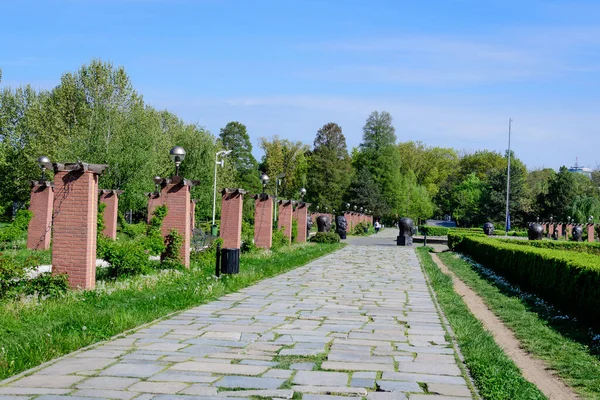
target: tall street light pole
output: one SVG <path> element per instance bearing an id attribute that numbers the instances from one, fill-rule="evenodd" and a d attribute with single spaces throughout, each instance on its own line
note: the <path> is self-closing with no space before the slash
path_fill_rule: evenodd
<path id="1" fill-rule="evenodd" d="M 216 215 L 216 198 L 217 176 L 217 166 L 219 165 L 224 166 L 224 161 L 223 157 L 219 162 L 219 156 L 225 157 L 230 154 L 232 150 L 223 150 L 216 153 L 215 158 L 214 181 L 213 205 L 212 215 L 212 219 L 211 234 L 216 237 L 215 213 Z"/>
<path id="2" fill-rule="evenodd" d="M 508 159 L 507 178 L 507 182 L 506 205 L 506 209 L 505 230 L 505 234 L 507 237 L 510 226 L 509 204 L 510 192 L 510 177 L 511 155 L 511 125 L 513 119 L 509 118 L 509 124 L 508 147 Z"/>
<path id="3" fill-rule="evenodd" d="M 278 186 L 281 185 L 281 180 L 285 177 L 285 173 L 282 173 L 276 176 L 275 186 L 275 202 L 274 207 L 275 205 L 274 212 L 274 220 L 276 223 L 277 219 L 277 215 L 278 203 L 277 205 L 278 199 Z"/>

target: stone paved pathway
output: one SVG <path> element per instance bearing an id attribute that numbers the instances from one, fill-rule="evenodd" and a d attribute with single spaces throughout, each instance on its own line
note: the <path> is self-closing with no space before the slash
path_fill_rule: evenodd
<path id="1" fill-rule="evenodd" d="M 297 269 L 222 298 L 144 327 L 131 334 L 67 356 L 54 363 L 28 372 L 28 376 L 0 383 L 0 400 L 11 399 L 67 400 L 108 398 L 141 400 L 250 398 L 255 397 L 290 399 L 295 393 L 302 394 L 304 400 L 349 400 L 365 398 L 375 400 L 465 399 L 471 396 L 445 335 L 413 248 L 377 245 L 391 243 L 396 230 L 388 229 L 380 233 L 377 240 L 358 241 L 342 250 Z"/>

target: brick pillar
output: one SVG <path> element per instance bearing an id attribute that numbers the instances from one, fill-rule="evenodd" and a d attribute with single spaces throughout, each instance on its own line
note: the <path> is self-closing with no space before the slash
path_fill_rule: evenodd
<path id="1" fill-rule="evenodd" d="M 283 229 L 284 236 L 288 237 L 288 242 L 291 243 L 292 229 L 292 220 L 293 206 L 291 200 L 280 200 L 278 203 L 278 229 L 284 228 Z"/>
<path id="2" fill-rule="evenodd" d="M 220 236 L 223 240 L 223 249 L 239 249 L 241 244 L 242 213 L 243 207 L 243 195 L 246 191 L 239 189 L 233 189 L 227 188 L 222 191 L 221 223 L 220 230 Z"/>
<path id="3" fill-rule="evenodd" d="M 188 268 L 190 264 L 191 221 L 191 204 L 190 191 L 191 187 L 195 186 L 198 182 L 185 179 L 178 176 L 174 176 L 169 179 L 164 179 L 161 183 L 161 191 L 160 196 L 162 199 L 162 204 L 166 205 L 168 210 L 163 222 L 161 230 L 163 237 L 166 237 L 173 228 L 183 237 L 183 242 L 180 251 L 180 255 L 183 265 Z"/>
<path id="4" fill-rule="evenodd" d="M 308 208 L 310 204 L 302 202 L 298 203 L 298 204 L 293 216 L 297 222 L 298 228 L 298 233 L 297 242 L 302 243 L 307 241 L 307 226 Z"/>
<path id="5" fill-rule="evenodd" d="M 566 225 L 567 239 L 572 236 L 572 234 L 573 224 L 568 224 Z"/>
<path id="6" fill-rule="evenodd" d="M 44 181 L 31 181 L 32 186 L 29 209 L 33 215 L 28 227 L 27 248 L 37 250 L 46 250 L 50 248 L 52 221 L 52 216 L 54 200 L 54 191 L 52 182 Z"/>
<path id="7" fill-rule="evenodd" d="M 562 231 L 563 225 L 561 224 L 557 224 L 556 227 L 557 234 L 559 238 L 561 238 L 563 233 Z"/>
<path id="8" fill-rule="evenodd" d="M 148 197 L 147 216 L 147 223 L 149 223 L 153 213 L 156 208 L 162 205 L 163 205 L 163 197 L 162 197 L 160 192 L 154 192 L 152 193 L 145 193 Z"/>
<path id="9" fill-rule="evenodd" d="M 254 235 L 254 239 L 256 247 L 267 249 L 272 248 L 273 218 L 273 197 L 266 194 L 258 194 L 254 196 L 255 200 L 255 212 Z"/>
<path id="10" fill-rule="evenodd" d="M 197 200 L 196 199 L 192 199 L 194 200 L 191 200 L 190 209 L 190 224 L 192 232 L 193 232 L 193 229 L 195 229 L 195 222 L 196 224 L 195 217 L 195 212 Z"/>
<path id="11" fill-rule="evenodd" d="M 543 230 L 543 232 L 546 236 L 548 233 L 548 228 L 549 224 L 547 223 L 543 223 L 545 224 L 542 224 Z"/>
<path id="12" fill-rule="evenodd" d="M 588 242 L 594 242 L 594 233 L 595 235 L 594 229 L 594 225 L 592 224 L 588 224 L 587 226 L 588 238 Z"/>
<path id="13" fill-rule="evenodd" d="M 103 213 L 103 217 L 105 226 L 103 233 L 107 238 L 116 239 L 117 229 L 118 200 L 118 196 L 124 192 L 121 190 L 111 190 L 101 189 L 100 192 L 100 203 L 106 204 L 106 206 Z"/>
<path id="14" fill-rule="evenodd" d="M 54 184 L 55 190 L 52 259 L 52 270 L 53 274 L 67 273 L 70 287 L 85 289 L 93 289 L 95 285 L 96 261 L 97 214 L 98 206 L 98 177 L 105 169 L 106 165 L 79 163 L 58 164 L 54 163 Z"/>
<path id="15" fill-rule="evenodd" d="M 554 224 L 550 223 L 548 227 L 548 237 L 552 237 L 552 236 L 554 232 Z"/>

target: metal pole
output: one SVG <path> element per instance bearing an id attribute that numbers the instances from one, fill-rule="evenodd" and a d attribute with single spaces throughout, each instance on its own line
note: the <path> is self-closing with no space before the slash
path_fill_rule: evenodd
<path id="1" fill-rule="evenodd" d="M 510 177 L 511 155 L 511 125 L 513 119 L 509 118 L 509 128 L 508 151 L 508 157 L 507 180 L 507 185 L 506 204 L 506 208 L 505 231 L 505 236 L 509 235 L 508 234 L 509 214 L 509 207 L 510 185 Z"/>
<path id="2" fill-rule="evenodd" d="M 218 156 L 216 154 L 215 159 L 215 163 L 214 180 L 214 184 L 213 203 L 212 222 L 213 227 L 215 224 L 216 203 L 216 199 L 217 175 L 217 160 Z"/>
<path id="3" fill-rule="evenodd" d="M 276 182 L 275 180 L 276 186 L 275 194 L 274 211 L 274 221 L 277 222 L 277 218 L 278 200 L 277 195 L 278 191 L 277 190 L 278 186 L 279 178 L 276 178 Z"/>

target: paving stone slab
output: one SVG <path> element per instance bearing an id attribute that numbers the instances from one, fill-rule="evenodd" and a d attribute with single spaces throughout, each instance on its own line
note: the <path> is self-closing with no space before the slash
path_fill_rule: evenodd
<path id="1" fill-rule="evenodd" d="M 361 397 L 344 396 L 324 395 L 313 395 L 309 394 L 303 396 L 303 400 L 360 400 L 363 398 Z"/>
<path id="2" fill-rule="evenodd" d="M 218 393 L 218 396 L 231 397 L 263 397 L 268 398 L 287 399 L 291 399 L 294 393 L 293 390 L 283 389 L 276 390 L 250 390 L 228 391 L 222 391 Z"/>
<path id="3" fill-rule="evenodd" d="M 189 386 L 187 383 L 177 382 L 152 382 L 147 381 L 143 382 L 139 382 L 135 384 L 128 388 L 129 391 L 138 392 L 150 393 L 163 394 L 174 394 L 179 392 Z"/>
<path id="4" fill-rule="evenodd" d="M 406 400 L 407 398 L 405 394 L 398 392 L 370 392 L 367 396 L 367 400 Z"/>
<path id="5" fill-rule="evenodd" d="M 292 390 L 302 393 L 323 394 L 331 394 L 329 393 L 338 394 L 353 394 L 357 395 L 366 396 L 367 392 L 368 391 L 364 388 L 340 387 L 328 386 L 292 386 Z"/>
<path id="6" fill-rule="evenodd" d="M 147 364 L 129 363 L 120 363 L 111 366 L 99 373 L 100 376 L 129 377 L 142 378 L 147 378 L 157 373 L 165 368 L 165 365 L 145 363 Z"/>
<path id="7" fill-rule="evenodd" d="M 285 381 L 285 379 L 276 378 L 254 377 L 240 376 L 228 375 L 217 381 L 213 385 L 218 387 L 231 388 L 263 389 L 278 389 Z"/>
<path id="8" fill-rule="evenodd" d="M 387 364 L 374 363 L 346 362 L 339 362 L 327 361 L 322 363 L 321 368 L 325 370 L 331 370 L 354 371 L 394 371 L 395 369 L 393 363 Z"/>
<path id="9" fill-rule="evenodd" d="M 93 389 L 116 390 L 123 390 L 136 383 L 140 380 L 133 378 L 113 377 L 93 377 L 79 383 L 75 386 L 80 389 Z"/>
<path id="10" fill-rule="evenodd" d="M 450 396 L 463 397 L 471 397 L 471 393 L 468 387 L 463 385 L 453 385 L 437 383 L 428 383 L 428 391 L 431 393 Z"/>
<path id="11" fill-rule="evenodd" d="M 38 388 L 65 389 L 86 378 L 81 376 L 65 375 L 31 375 L 18 380 L 14 381 L 9 384 L 12 387 L 27 387 Z"/>
<path id="12" fill-rule="evenodd" d="M 313 386 L 347 386 L 349 378 L 348 373 L 315 371 L 298 371 L 295 375 L 292 381 L 295 384 Z"/>
<path id="13" fill-rule="evenodd" d="M 264 366 L 258 366 L 234 364 L 226 364 L 202 362 L 186 362 L 177 364 L 169 368 L 171 370 L 191 371 L 204 372 L 210 372 L 220 374 L 224 374 L 247 375 L 252 376 L 259 375 L 265 372 L 269 368 Z"/>
<path id="14" fill-rule="evenodd" d="M 423 392 L 422 388 L 416 382 L 406 381 L 395 381 L 377 380 L 376 384 L 381 391 L 390 392 Z"/>
<path id="15" fill-rule="evenodd" d="M 72 396 L 83 397 L 90 397 L 106 399 L 118 399 L 127 400 L 131 399 L 140 393 L 133 392 L 113 390 L 91 389 L 82 389 L 72 393 Z"/>

